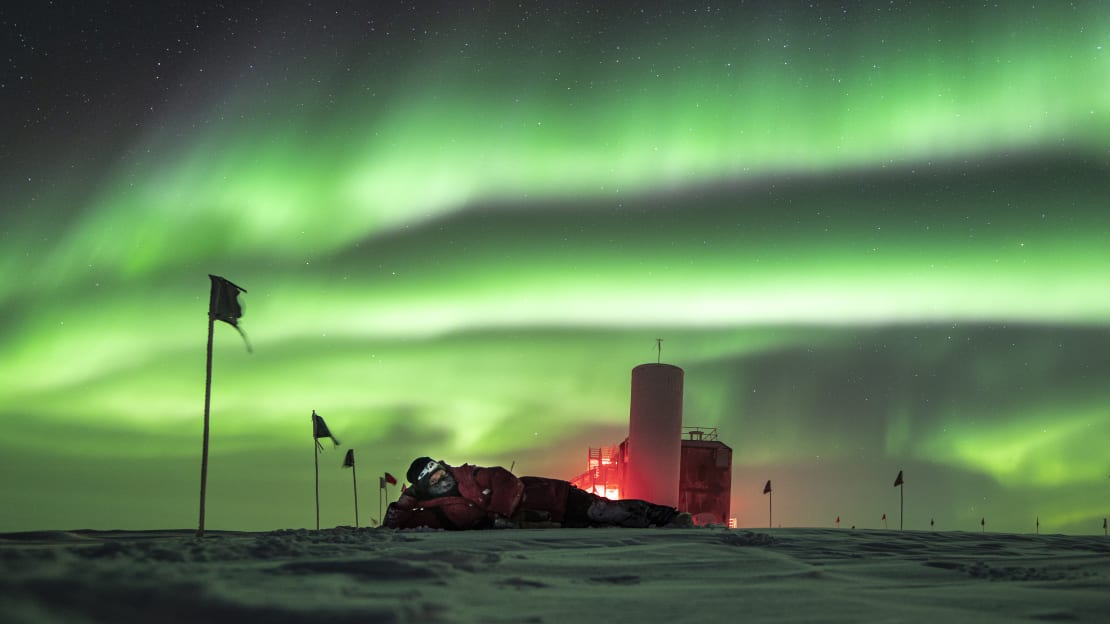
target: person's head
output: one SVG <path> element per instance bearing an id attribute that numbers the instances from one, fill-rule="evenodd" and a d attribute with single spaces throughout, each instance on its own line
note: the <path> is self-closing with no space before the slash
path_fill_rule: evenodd
<path id="1" fill-rule="evenodd" d="M 434 466 L 439 463 L 434 460 L 430 457 L 417 457 L 410 465 L 406 474 L 407 481 L 411 484 L 416 484 L 422 477 L 427 475 Z"/>
<path id="2" fill-rule="evenodd" d="M 420 457 L 413 461 L 406 474 L 407 479 L 412 485 L 414 491 L 423 497 L 433 497 L 445 495 L 455 487 L 456 481 L 448 470 L 447 464 L 429 457 Z"/>

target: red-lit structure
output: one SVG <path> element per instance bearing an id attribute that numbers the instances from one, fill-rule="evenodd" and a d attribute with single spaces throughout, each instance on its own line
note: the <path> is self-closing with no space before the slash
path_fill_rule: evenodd
<path id="1" fill-rule="evenodd" d="M 716 429 L 687 428 L 681 443 L 681 465 L 679 485 L 679 509 L 693 514 L 696 524 L 729 524 L 732 464 L 732 449 L 718 440 Z"/>
<path id="2" fill-rule="evenodd" d="M 629 428 L 629 435 L 622 454 L 624 497 L 644 500 L 677 508 L 681 452 L 677 441 L 681 438 L 684 371 L 679 366 L 657 363 L 637 365 L 632 371 Z"/>
<path id="3" fill-rule="evenodd" d="M 633 369 L 629 437 L 617 446 L 589 448 L 587 471 L 570 480 L 578 487 L 612 499 L 637 498 L 672 506 L 692 514 L 697 525 L 729 524 L 732 462 L 732 449 L 717 439 L 717 429 L 682 428 L 682 398 L 683 372 L 681 368 L 667 364 L 644 364 Z"/>

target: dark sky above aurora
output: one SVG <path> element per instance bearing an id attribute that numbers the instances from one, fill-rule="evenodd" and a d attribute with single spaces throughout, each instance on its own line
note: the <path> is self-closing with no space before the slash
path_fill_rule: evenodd
<path id="1" fill-rule="evenodd" d="M 906 470 L 906 527 L 974 530 L 1033 531 L 1097 533 L 1110 509 L 1110 210 L 1110 6 L 1096 2 L 910 3 L 641 3 L 634 6 L 392 3 L 4 3 L 0 138 L 0 375 L 1 531 L 55 528 L 184 528 L 197 520 L 209 272 L 245 286 L 243 323 L 255 353 L 225 324 L 216 328 L 207 527 L 255 530 L 314 526 L 310 412 L 321 413 L 344 445 L 321 456 L 321 523 L 353 524 L 350 473 L 340 469 L 344 448 L 356 448 L 362 521 L 378 515 L 377 474 L 401 475 L 414 455 L 510 466 L 518 473 L 569 477 L 584 469 L 587 447 L 617 444 L 627 433 L 630 368 L 656 359 L 655 338 L 663 338 L 663 359 L 686 369 L 685 425 L 715 427 L 734 451 L 733 513 L 744 527 L 766 523 L 765 479 L 774 480 L 776 524 L 880 526 L 883 512 L 897 519 L 896 472 Z"/>

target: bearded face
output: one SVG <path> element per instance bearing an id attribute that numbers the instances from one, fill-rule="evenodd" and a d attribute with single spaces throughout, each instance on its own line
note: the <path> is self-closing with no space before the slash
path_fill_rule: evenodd
<path id="1" fill-rule="evenodd" d="M 438 497 L 448 495 L 456 491 L 457 482 L 450 472 L 440 469 L 429 476 L 428 483 L 426 490 L 430 497 Z"/>

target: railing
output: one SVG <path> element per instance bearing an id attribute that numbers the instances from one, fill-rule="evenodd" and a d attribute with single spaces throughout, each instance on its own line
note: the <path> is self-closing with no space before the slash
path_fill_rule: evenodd
<path id="1" fill-rule="evenodd" d="M 683 435 L 685 439 L 703 441 L 716 441 L 718 438 L 717 428 L 687 427 L 683 427 Z"/>

